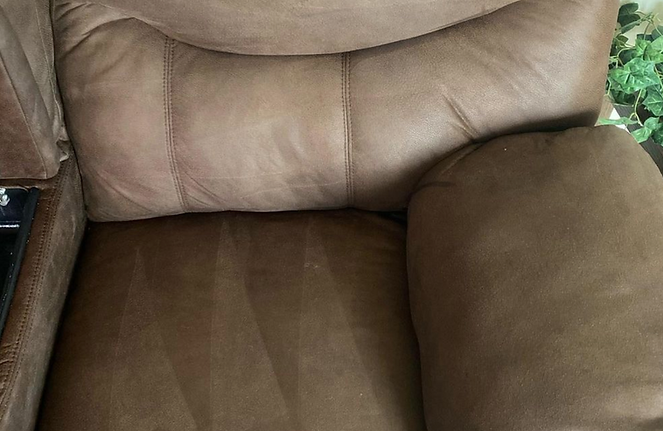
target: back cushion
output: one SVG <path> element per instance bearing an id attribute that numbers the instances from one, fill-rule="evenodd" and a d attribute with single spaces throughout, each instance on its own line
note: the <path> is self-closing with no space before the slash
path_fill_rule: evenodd
<path id="1" fill-rule="evenodd" d="M 170 37 L 197 46 L 218 51 L 246 54 L 275 55 L 295 55 L 336 53 L 366 48 L 419 36 L 493 11 L 519 0 L 234 0 L 94 0 L 87 2 L 112 8 L 126 16 L 147 22 Z"/>
<path id="2" fill-rule="evenodd" d="M 434 33 L 388 45 L 337 54 L 294 56 L 252 56 L 209 50 L 183 42 L 203 42 L 193 37 L 184 37 L 176 23 L 133 14 L 119 7 L 128 1 L 108 0 L 109 5 L 56 1 L 55 16 L 58 67 L 70 134 L 80 161 L 90 218 L 101 221 L 137 219 L 196 211 L 271 211 L 336 208 L 350 206 L 373 210 L 391 210 L 405 207 L 414 185 L 429 168 L 452 151 L 470 143 L 513 132 L 556 129 L 593 124 L 602 97 L 607 55 L 618 3 L 612 0 L 522 0 L 488 15 Z M 316 50 L 313 36 L 301 42 L 302 51 Z M 213 48 L 224 49 L 222 28 Z M 199 31 L 191 24 L 190 34 L 213 34 L 209 28 Z M 182 23 L 193 12 L 185 8 Z M 376 9 L 374 19 L 381 20 L 380 9 Z"/>

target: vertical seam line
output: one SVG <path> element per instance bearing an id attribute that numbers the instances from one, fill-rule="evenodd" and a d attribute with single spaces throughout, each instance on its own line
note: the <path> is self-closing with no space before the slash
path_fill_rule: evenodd
<path id="1" fill-rule="evenodd" d="M 352 152 L 353 142 L 351 112 L 350 73 L 350 52 L 342 54 L 342 91 L 343 109 L 344 131 L 345 153 L 346 186 L 347 198 L 347 205 L 351 207 L 354 203 L 353 167 Z"/>
<path id="2" fill-rule="evenodd" d="M 34 2 L 35 10 L 35 15 L 37 23 L 45 61 L 48 68 L 48 78 L 49 80 L 51 93 L 53 97 L 53 102 L 58 115 L 59 129 L 63 128 L 63 124 L 62 122 L 64 117 L 56 93 L 56 86 L 53 74 L 55 66 L 55 58 L 53 57 L 52 63 L 49 63 L 49 56 L 42 30 L 42 23 L 39 17 L 39 8 L 36 1 Z M 53 6 L 49 3 L 48 10 L 48 17 L 53 22 L 51 10 Z M 49 31 L 52 35 L 54 31 L 52 27 Z M 59 137 L 62 131 L 58 130 L 57 132 Z M 53 50 L 54 48 L 55 41 L 53 37 Z M 45 100 L 44 103 L 46 105 Z"/>
<path id="3" fill-rule="evenodd" d="M 352 105 L 351 82 L 351 53 L 347 52 L 347 78 L 346 82 L 347 90 L 348 112 L 348 126 L 349 142 L 348 155 L 350 167 L 349 173 L 350 187 L 350 205 L 354 206 L 355 202 L 354 177 L 354 159 L 353 155 L 354 151 L 352 116 Z"/>
<path id="4" fill-rule="evenodd" d="M 349 171 L 348 148 L 348 131 L 346 91 L 346 57 L 345 59 L 346 54 L 341 54 L 341 93 L 342 101 L 343 123 L 344 130 L 343 134 L 344 142 L 344 165 L 345 171 L 346 193 L 346 203 L 348 206 L 350 202 L 349 183 Z"/>
<path id="5" fill-rule="evenodd" d="M 187 212 L 187 207 L 183 187 L 180 177 L 176 160 L 175 147 L 175 141 L 173 127 L 172 102 L 172 84 L 173 62 L 173 55 L 176 42 L 169 37 L 166 37 L 164 48 L 164 61 L 163 82 L 164 104 L 164 111 L 166 135 L 166 145 L 170 171 L 182 211 Z"/>

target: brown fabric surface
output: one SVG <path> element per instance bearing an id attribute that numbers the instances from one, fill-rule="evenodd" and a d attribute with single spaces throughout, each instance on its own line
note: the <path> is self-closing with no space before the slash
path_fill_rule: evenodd
<path id="1" fill-rule="evenodd" d="M 53 51 L 51 45 L 46 53 L 39 51 L 42 59 L 44 55 L 50 55 L 50 64 L 40 60 L 31 65 L 30 60 L 34 60 L 35 50 L 47 49 L 41 44 L 34 46 L 35 41 L 27 42 L 28 35 L 37 37 L 41 34 L 35 22 L 34 7 L 30 1 L 9 2 L 0 0 L 0 178 L 24 178 L 45 179 L 57 175 L 61 154 L 57 144 L 61 123 L 61 115 L 56 111 L 54 91 L 51 87 L 43 87 L 44 83 L 37 78 L 49 77 L 53 69 Z M 47 14 L 48 27 L 50 30 L 50 18 Z M 49 40 L 53 41 L 49 30 Z"/>
<path id="2" fill-rule="evenodd" d="M 594 124 L 602 102 L 608 51 L 618 5 L 616 0 L 558 1 L 522 0 L 485 16 L 432 34 L 386 46 L 336 55 L 274 57 L 237 55 L 210 51 L 175 41 L 149 25 L 103 5 L 56 4 L 57 61 L 70 131 L 79 156 L 90 217 L 100 221 L 136 219 L 190 212 L 235 210 L 272 211 L 350 207 L 377 210 L 404 208 L 417 180 L 438 161 L 464 145 L 515 131 L 536 131 Z"/>
<path id="3" fill-rule="evenodd" d="M 27 79 L 26 73 L 31 75 L 39 88 L 38 92 L 48 113 L 47 127 L 51 129 L 54 136 L 64 138 L 62 111 L 56 82 L 54 60 L 53 32 L 50 0 L 0 0 L 0 7 L 4 12 L 9 23 L 13 29 L 28 62 L 30 71 L 26 72 L 21 71 L 19 75 L 22 79 Z"/>
<path id="4" fill-rule="evenodd" d="M 81 242 L 86 218 L 84 209 L 79 175 L 73 158 L 63 163 L 59 175 L 49 181 L 0 181 L 0 186 L 7 187 L 13 186 L 38 187 L 41 191 L 37 210 L 5 328 L 0 341 L 0 431 L 30 431 L 34 429 L 37 413 L 58 323 L 79 246 Z"/>
<path id="5" fill-rule="evenodd" d="M 357 205 L 370 210 L 399 207 L 406 201 L 422 176 L 441 160 L 463 146 L 512 133 L 553 131 L 595 124 L 603 99 L 609 49 L 614 29 L 618 4 L 616 0 L 523 0 L 491 15 L 421 38 L 394 45 L 352 54 L 352 103 L 353 164 L 355 199 Z"/>
<path id="6" fill-rule="evenodd" d="M 575 129 L 560 134 L 533 134 L 500 138 L 439 165 L 424 179 L 409 208 L 408 265 L 413 318 L 420 345 L 425 409 L 428 431 L 466 430 L 481 431 L 650 431 L 662 429 L 661 402 L 663 395 L 663 322 L 660 308 L 663 301 L 663 232 L 659 223 L 663 215 L 663 179 L 650 158 L 627 133 L 616 128 Z"/>
<path id="7" fill-rule="evenodd" d="M 271 430 L 363 431 L 424 430 L 416 340 L 411 327 L 405 269 L 405 227 L 378 215 L 349 210 L 337 212 L 265 214 L 231 213 L 172 217 L 146 221 L 91 225 L 63 321 L 43 403 L 39 430 L 98 431 Z"/>
<path id="8" fill-rule="evenodd" d="M 71 8 L 85 7 L 90 4 L 112 9 L 114 14 L 121 14 L 123 18 L 113 18 L 109 15 L 97 25 L 105 25 L 115 19 L 134 18 L 150 24 L 170 37 L 197 46 L 217 51 L 245 54 L 276 55 L 329 54 L 373 47 L 426 34 L 493 11 L 518 0 L 282 0 L 198 0 L 186 6 L 179 0 L 146 1 L 138 0 L 103 0 L 83 1 L 55 0 L 59 4 L 64 4 Z"/>

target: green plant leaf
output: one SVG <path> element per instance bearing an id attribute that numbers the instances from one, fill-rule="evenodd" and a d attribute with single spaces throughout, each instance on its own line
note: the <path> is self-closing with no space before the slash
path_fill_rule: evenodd
<path id="1" fill-rule="evenodd" d="M 652 42 L 645 48 L 645 52 L 643 56 L 644 60 L 653 62 L 657 64 L 663 63 L 663 38 L 659 37 Z"/>
<path id="2" fill-rule="evenodd" d="M 626 25 L 623 28 L 622 26 L 622 31 L 625 33 L 627 33 L 632 30 L 640 24 L 640 21 L 635 21 L 630 24 Z"/>
<path id="3" fill-rule="evenodd" d="M 648 48 L 652 45 L 652 44 L 653 43 L 643 39 L 640 39 L 635 41 L 635 53 L 637 57 L 643 57 L 645 53 Z"/>
<path id="4" fill-rule="evenodd" d="M 651 139 L 656 143 L 659 145 L 663 146 L 663 129 L 659 129 L 652 134 Z"/>
<path id="5" fill-rule="evenodd" d="M 654 132 L 650 129 L 643 127 L 643 128 L 636 130 L 631 134 L 638 143 L 642 143 L 646 141 L 650 138 L 653 133 Z"/>
<path id="6" fill-rule="evenodd" d="M 660 131 L 662 125 L 658 117 L 653 117 L 646 120 L 642 128 L 632 132 L 632 136 L 635 138 L 638 143 L 642 143 L 646 141 L 656 133 Z"/>
<path id="7" fill-rule="evenodd" d="M 659 130 L 661 127 L 660 119 L 657 117 L 652 117 L 647 119 L 644 123 L 644 127 L 653 131 Z"/>
<path id="8" fill-rule="evenodd" d="M 627 3 L 623 5 L 622 5 L 619 10 L 619 16 L 631 15 L 637 13 L 637 12 L 639 8 L 639 4 L 637 3 Z"/>
<path id="9" fill-rule="evenodd" d="M 621 68 L 616 68 L 610 71 L 608 76 L 614 87 L 616 83 L 620 90 L 628 85 L 628 81 L 631 76 L 631 72 L 623 67 L 619 67 Z"/>
<path id="10" fill-rule="evenodd" d="M 624 49 L 626 50 L 622 50 L 621 54 L 619 56 L 619 60 L 621 60 L 622 64 L 625 64 L 636 58 L 642 58 L 642 53 L 639 54 L 637 49 Z"/>
<path id="11" fill-rule="evenodd" d="M 638 58 L 634 58 L 622 67 L 612 69 L 609 74 L 609 78 L 613 86 L 617 90 L 628 94 L 637 92 L 645 89 L 651 86 L 657 85 L 661 86 L 661 81 L 656 71 L 654 63 Z"/>
<path id="12" fill-rule="evenodd" d="M 620 7 L 618 18 L 618 22 L 620 26 L 620 31 L 624 33 L 637 26 L 641 22 L 641 18 L 638 14 L 638 9 L 639 7 L 637 3 L 628 3 Z"/>
<path id="13" fill-rule="evenodd" d="M 620 32 L 624 33 L 628 32 L 642 23 L 640 16 L 636 15 L 628 15 L 619 18 L 619 22 L 621 26 Z"/>
<path id="14" fill-rule="evenodd" d="M 656 29 L 652 31 L 652 38 L 655 40 L 663 36 L 663 26 L 659 25 L 658 25 Z"/>
<path id="15" fill-rule="evenodd" d="M 650 45 L 652 49 L 657 50 L 655 51 L 663 52 L 663 38 L 658 37 L 660 38 L 655 39 Z"/>
<path id="16" fill-rule="evenodd" d="M 636 100 L 636 96 L 633 94 L 629 94 L 625 93 L 613 88 L 610 93 L 610 98 L 613 104 L 623 106 L 632 106 Z"/>
<path id="17" fill-rule="evenodd" d="M 651 87 L 647 92 L 647 96 L 643 102 L 643 104 L 647 110 L 657 117 L 663 116 L 663 94 L 661 94 L 660 88 L 655 88 Z"/>
<path id="18" fill-rule="evenodd" d="M 663 38 L 659 38 L 654 41 L 647 46 L 644 53 L 643 58 L 646 61 L 653 62 L 654 64 L 658 64 L 663 62 Z"/>
<path id="19" fill-rule="evenodd" d="M 631 119 L 626 117 L 621 117 L 623 118 L 615 119 L 600 119 L 598 123 L 600 125 L 631 125 L 638 124 L 637 121 Z"/>

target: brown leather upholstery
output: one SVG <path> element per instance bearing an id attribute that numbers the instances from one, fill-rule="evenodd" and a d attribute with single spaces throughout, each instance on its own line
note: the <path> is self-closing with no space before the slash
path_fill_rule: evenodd
<path id="1" fill-rule="evenodd" d="M 56 143 L 62 135 L 62 116 L 55 84 L 52 33 L 48 0 L 32 0 L 26 1 L 0 0 L 0 113 L 0 178 L 24 178 L 45 179 L 56 175 L 62 154 Z"/>
<path id="2" fill-rule="evenodd" d="M 648 431 L 663 429 L 661 415 L 663 330 L 660 306 L 663 302 L 663 232 L 659 223 L 663 216 L 663 179 L 652 161 L 627 133 L 615 128 L 576 129 L 557 134 L 535 134 L 501 138 L 458 155 L 438 166 L 424 179 L 410 206 L 408 240 L 409 282 L 413 317 L 420 344 L 426 418 L 429 431 L 463 430 L 498 431 Z"/>
<path id="3" fill-rule="evenodd" d="M 0 181 L 0 187 L 16 186 L 37 187 L 42 190 L 30 237 L 5 327 L 0 340 L 0 431 L 30 431 L 34 429 L 37 413 L 57 328 L 79 246 L 83 236 L 85 217 L 79 174 L 75 161 L 72 157 L 63 164 L 58 175 L 49 181 Z"/>
<path id="4" fill-rule="evenodd" d="M 186 6 L 179 0 L 142 1 L 132 0 L 57 0 L 74 8 L 96 5 L 111 9 L 113 13 L 98 15 L 92 26 L 105 26 L 117 20 L 134 18 L 149 24 L 173 39 L 197 46 L 217 51 L 245 54 L 276 55 L 330 54 L 367 48 L 416 37 L 486 14 L 518 0 L 336 0 L 198 0 Z"/>
<path id="5" fill-rule="evenodd" d="M 57 0 L 55 14 L 58 67 L 71 135 L 78 152 L 90 216 L 99 221 L 135 219 L 189 212 L 234 210 L 267 211 L 353 207 L 375 210 L 403 209 L 417 180 L 438 161 L 463 145 L 516 131 L 538 131 L 594 124 L 602 98 L 608 50 L 617 8 L 614 0 L 521 0 L 484 17 L 414 39 L 374 48 L 333 55 L 276 57 L 236 55 L 202 49 L 171 38 L 147 22 L 127 17 L 118 8 Z M 161 2 L 131 2 L 137 7 L 161 9 Z M 205 3 L 184 11 L 183 20 L 204 10 Z M 223 6 L 236 2 L 214 2 Z M 163 13 L 177 13 L 165 7 Z"/>
<path id="6" fill-rule="evenodd" d="M 424 431 L 417 347 L 410 319 L 405 267 L 405 226 L 376 214 L 350 211 L 267 214 L 232 213 L 173 217 L 137 222 L 92 225 L 88 234 L 64 319 L 43 406 L 39 430 L 96 431 L 211 430 Z"/>
<path id="7" fill-rule="evenodd" d="M 86 237 L 37 421 L 34 416 L 64 294 L 84 222 L 78 176 L 73 161 L 66 162 L 56 182 L 47 185 L 0 350 L 0 431 L 64 431 L 650 431 L 662 429 L 661 312 L 663 185 L 659 173 L 630 137 L 614 128 L 560 130 L 593 125 L 602 100 L 608 52 L 618 6 L 617 0 L 195 0 L 53 0 L 56 62 L 71 139 L 79 157 L 88 215 L 95 220 L 123 222 L 93 224 Z M 0 0 L 0 175 L 50 177 L 61 159 L 54 142 L 62 137 L 51 54 L 49 9 L 45 1 Z M 268 214 L 237 213 L 356 207 L 365 210 L 405 209 L 413 194 L 407 239 L 399 217 L 352 209 Z"/>

